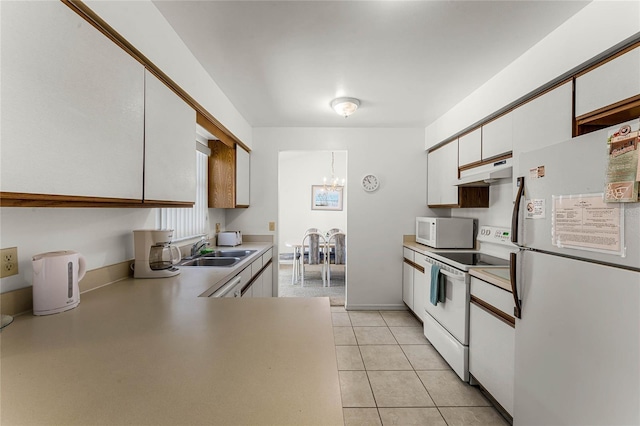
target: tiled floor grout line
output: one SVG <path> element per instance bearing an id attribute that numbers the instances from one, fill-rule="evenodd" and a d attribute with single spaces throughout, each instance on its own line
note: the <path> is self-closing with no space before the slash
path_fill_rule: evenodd
<path id="1" fill-rule="evenodd" d="M 477 408 L 485 406 L 476 404 L 464 405 L 451 404 L 445 405 L 438 405 L 427 387 L 427 384 L 417 372 L 426 372 L 425 381 L 429 378 L 428 372 L 435 371 L 445 371 L 438 368 L 427 368 L 427 370 L 417 370 L 415 362 L 422 362 L 413 352 L 414 363 L 410 358 L 407 351 L 410 346 L 433 346 L 427 341 L 420 343 L 416 340 L 411 340 L 404 337 L 404 332 L 399 332 L 403 327 L 412 328 L 418 328 L 420 324 L 415 325 L 399 319 L 395 322 L 400 324 L 391 325 L 394 321 L 393 317 L 385 318 L 382 311 L 367 311 L 377 313 L 382 319 L 385 325 L 381 325 L 375 321 L 368 321 L 366 316 L 357 317 L 358 311 L 352 312 L 340 311 L 347 314 L 348 325 L 341 325 L 333 327 L 349 327 L 357 348 L 363 370 L 367 379 L 368 388 L 372 398 L 374 407 L 343 407 L 343 409 L 362 409 L 369 410 L 375 407 L 379 423 L 384 425 L 381 409 L 395 410 L 411 408 L 420 409 L 436 409 L 440 420 L 443 424 L 448 426 L 451 420 L 447 421 L 443 408 Z M 373 372 L 390 372 L 393 371 L 412 371 L 419 381 L 426 394 L 430 399 L 433 406 L 426 406 L 419 404 L 414 406 L 398 405 L 380 407 L 372 383 L 370 375 Z M 410 369 L 392 369 L 370 370 L 365 361 L 363 346 L 390 346 L 397 345 L 408 364 Z M 359 327 L 367 327 L 371 328 L 378 327 L 386 327 L 386 331 L 392 336 L 395 343 L 378 343 L 362 330 L 359 339 L 355 329 Z M 349 361 L 349 369 L 339 371 L 361 371 Z M 335 346 L 354 346 L 351 342 Z M 354 325 L 351 313 L 353 313 L 358 325 Z M 396 329 L 397 335 L 392 331 L 392 327 Z M 370 415 L 375 418 L 373 412 L 369 411 Z M 451 416 L 451 412 L 446 410 L 448 416 Z M 403 345 L 400 340 L 407 341 Z M 372 351 L 367 351 L 370 357 Z M 345 322 L 343 316 L 340 321 Z M 495 408 L 490 403 L 489 406 Z"/>

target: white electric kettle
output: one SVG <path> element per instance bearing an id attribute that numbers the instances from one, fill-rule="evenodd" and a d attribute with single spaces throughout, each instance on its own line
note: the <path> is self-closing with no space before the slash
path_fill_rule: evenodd
<path id="1" fill-rule="evenodd" d="M 86 260 L 79 252 L 66 250 L 39 254 L 32 257 L 33 273 L 33 315 L 47 315 L 62 312 L 76 307 L 80 301 L 78 282 L 86 275 Z"/>

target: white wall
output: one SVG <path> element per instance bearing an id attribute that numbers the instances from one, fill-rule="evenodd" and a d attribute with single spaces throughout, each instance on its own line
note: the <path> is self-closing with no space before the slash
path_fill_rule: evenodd
<path id="1" fill-rule="evenodd" d="M 471 126 L 540 87 L 588 61 L 617 44 L 637 34 L 640 30 L 640 1 L 594 1 L 580 11 L 458 104 L 427 127 L 425 133 L 426 149 Z"/>
<path id="2" fill-rule="evenodd" d="M 73 250 L 81 253 L 87 258 L 87 268 L 91 270 L 133 259 L 134 252 L 132 231 L 136 229 L 156 229 L 156 209 L 140 208 L 117 209 L 112 208 L 0 208 L 0 248 L 18 247 L 19 275 L 0 279 L 0 293 L 32 286 L 32 270 L 31 259 L 34 255 L 45 252 L 63 250 Z M 224 225 L 224 209 L 209 209 L 209 220 L 211 228 L 215 227 L 215 222 L 220 222 Z M 210 228 L 209 235 L 214 236 L 214 230 Z"/>
<path id="3" fill-rule="evenodd" d="M 278 244 L 284 251 L 286 242 L 300 243 L 306 230 L 312 227 L 318 228 L 322 234 L 333 228 L 338 228 L 346 231 L 347 219 L 347 199 L 343 196 L 343 209 L 339 211 L 311 210 L 311 185 L 323 185 L 323 177 L 331 180 L 331 157 L 332 151 L 281 151 L 279 155 L 279 215 Z M 334 154 L 335 176 L 339 178 L 347 178 L 347 152 L 337 150 Z"/>
<path id="4" fill-rule="evenodd" d="M 229 211 L 226 216 L 228 228 L 239 229 L 250 234 L 268 234 L 268 221 L 276 221 L 278 214 L 278 159 L 280 151 L 295 150 L 342 150 L 348 152 L 346 197 L 348 201 L 347 220 L 348 255 L 346 304 L 350 308 L 404 308 L 401 292 L 402 264 L 402 235 L 414 234 L 415 217 L 429 215 L 429 210 L 426 206 L 426 158 L 423 129 L 352 128 L 254 128 L 251 176 L 252 194 L 251 207 L 245 210 Z M 376 173 L 382 182 L 377 192 L 367 193 L 360 186 L 361 177 L 369 173 Z"/>
<path id="5" fill-rule="evenodd" d="M 250 126 L 240 114 L 176 33 L 164 17 L 150 0 L 122 1 L 84 0 L 87 5 L 152 62 L 188 93 L 210 113 L 245 144 L 252 147 L 252 131 Z"/>

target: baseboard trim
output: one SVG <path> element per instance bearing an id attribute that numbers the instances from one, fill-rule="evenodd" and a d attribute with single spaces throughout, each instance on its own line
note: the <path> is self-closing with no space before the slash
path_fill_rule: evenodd
<path id="1" fill-rule="evenodd" d="M 405 312 L 407 309 L 406 305 L 402 304 L 352 304 L 347 302 L 345 306 L 345 310 L 352 310 L 356 311 L 359 310 L 392 310 L 396 311 L 400 310 Z"/>

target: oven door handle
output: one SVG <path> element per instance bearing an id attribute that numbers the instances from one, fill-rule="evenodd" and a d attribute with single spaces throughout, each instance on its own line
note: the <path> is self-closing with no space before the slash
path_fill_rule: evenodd
<path id="1" fill-rule="evenodd" d="M 440 269 L 440 273 L 452 279 L 453 280 L 464 281 L 465 279 L 465 274 L 453 274 L 449 272 L 442 269 Z M 432 265 L 436 265 L 429 257 L 425 257 L 425 261 L 430 264 Z"/>
<path id="2" fill-rule="evenodd" d="M 446 276 L 452 279 L 452 280 L 463 281 L 465 280 L 465 278 L 464 274 L 460 275 L 455 275 L 441 269 L 440 272 L 441 274 Z"/>

